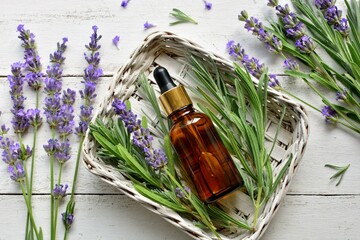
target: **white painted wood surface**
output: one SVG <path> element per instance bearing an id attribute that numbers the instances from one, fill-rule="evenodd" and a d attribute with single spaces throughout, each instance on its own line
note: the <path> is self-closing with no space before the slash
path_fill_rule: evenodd
<path id="1" fill-rule="evenodd" d="M 1 32 L 0 57 L 0 109 L 3 113 L 0 122 L 8 123 L 11 117 L 9 110 L 12 104 L 8 92 L 7 76 L 10 72 L 10 64 L 22 59 L 23 53 L 16 32 L 17 24 L 23 24 L 34 32 L 44 67 L 48 64 L 48 54 L 54 51 L 57 41 L 66 36 L 69 40 L 66 56 L 64 85 L 78 90 L 82 88 L 81 75 L 86 64 L 83 58 L 84 46 L 89 40 L 92 25 L 96 24 L 103 37 L 101 41 L 102 68 L 108 77 L 103 77 L 98 87 L 98 101 L 100 101 L 114 71 L 129 58 L 131 53 L 151 31 L 162 30 L 169 30 L 197 42 L 210 50 L 226 55 L 225 45 L 230 38 L 239 41 L 246 48 L 247 52 L 269 65 L 272 72 L 280 72 L 282 65 L 281 59 L 266 52 L 261 44 L 243 28 L 243 24 L 237 20 L 238 13 L 245 8 L 251 16 L 260 17 L 264 22 L 270 17 L 274 17 L 274 11 L 266 6 L 266 0 L 245 0 L 241 1 L 221 0 L 212 0 L 213 8 L 210 12 L 205 9 L 201 0 L 193 1 L 188 0 L 178 1 L 131 0 L 126 10 L 120 7 L 121 1 L 97 0 L 66 1 L 18 0 L 18 1 L 0 1 L 0 28 Z M 308 108 L 311 131 L 307 149 L 291 187 L 278 213 L 271 223 L 263 239 L 359 239 L 360 191 L 360 138 L 353 133 L 324 124 L 323 117 Z M 77 192 L 76 218 L 68 239 L 190 239 L 186 235 L 98 179 L 81 166 Z M 22 239 L 25 227 L 25 209 L 18 186 L 9 179 L 5 164 L 0 163 L 0 239 Z M 41 147 L 49 137 L 49 130 L 45 124 L 40 130 L 34 182 L 34 212 L 39 225 L 43 227 L 46 240 L 49 235 L 49 161 Z M 321 108 L 321 101 L 298 79 L 281 79 L 285 86 L 291 91 Z M 168 23 L 174 20 L 168 14 L 175 6 L 192 16 L 198 21 L 199 25 L 185 24 L 171 27 Z M 339 165 L 352 164 L 340 186 L 336 187 L 334 182 L 328 181 L 333 172 L 323 166 L 327 163 Z M 74 167 L 75 153 L 73 159 L 65 166 L 63 178 L 66 183 L 71 181 Z M 33 107 L 35 98 L 32 92 L 26 87 L 26 107 Z M 112 45 L 111 39 L 116 35 L 121 35 L 119 49 Z M 158 26 L 144 32 L 143 24 L 146 20 Z M 76 137 L 73 137 L 73 150 L 77 147 Z M 60 222 L 58 236 L 62 238 L 62 227 Z M 30 144 L 30 134 L 24 141 Z M 339 5 L 343 8 L 344 2 L 339 0 Z M 78 100 L 76 110 L 82 104 Z M 61 206 L 61 213 L 65 206 Z"/>

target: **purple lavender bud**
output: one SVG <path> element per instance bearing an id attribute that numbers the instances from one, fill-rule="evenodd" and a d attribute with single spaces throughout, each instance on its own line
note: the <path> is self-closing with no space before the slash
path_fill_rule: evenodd
<path id="1" fill-rule="evenodd" d="M 264 64 L 260 64 L 259 60 L 255 58 L 250 58 L 252 59 L 245 59 L 243 60 L 243 64 L 249 72 L 250 74 L 259 79 L 262 74 L 263 74 L 265 70 L 265 66 Z"/>
<path id="2" fill-rule="evenodd" d="M 23 64 L 20 62 L 16 62 L 12 64 L 11 67 L 11 71 L 13 75 L 13 76 L 18 77 L 21 75 L 21 69 L 23 68 Z"/>
<path id="3" fill-rule="evenodd" d="M 334 24 L 334 29 L 335 29 L 340 32 L 343 37 L 346 38 L 349 34 L 349 29 L 348 22 L 346 18 L 342 18 L 339 22 Z"/>
<path id="4" fill-rule="evenodd" d="M 178 186 L 175 190 L 176 196 L 181 199 L 186 198 L 185 194 Z M 189 187 L 188 186 L 184 186 L 184 190 L 189 194 L 191 193 L 191 191 Z"/>
<path id="5" fill-rule="evenodd" d="M 246 21 L 248 18 L 248 14 L 244 9 L 243 12 L 242 10 L 238 16 L 238 19 L 241 21 Z"/>
<path id="6" fill-rule="evenodd" d="M 92 100 L 98 95 L 95 93 L 96 89 L 96 85 L 95 83 L 90 81 L 86 81 L 85 83 L 85 87 L 84 91 L 81 90 L 79 91 L 81 98 L 88 102 L 92 102 Z"/>
<path id="7" fill-rule="evenodd" d="M 27 81 L 29 86 L 30 87 L 34 90 L 36 91 L 40 89 L 42 87 L 42 83 L 41 81 L 44 76 L 41 72 L 31 72 L 25 75 L 25 81 Z"/>
<path id="8" fill-rule="evenodd" d="M 288 5 L 289 4 L 287 4 L 286 3 L 284 7 L 280 5 L 276 6 L 277 13 L 276 14 L 281 18 L 282 18 L 291 13 L 290 9 Z"/>
<path id="9" fill-rule="evenodd" d="M 40 115 L 40 110 L 38 109 L 28 109 L 26 113 L 27 116 L 31 125 L 34 126 L 40 126 L 42 123 L 42 119 Z"/>
<path id="10" fill-rule="evenodd" d="M 296 41 L 296 46 L 299 51 L 303 53 L 310 53 L 314 51 L 315 47 L 315 45 L 311 39 L 311 38 L 305 35 Z"/>
<path id="11" fill-rule="evenodd" d="M 62 164 L 68 161 L 71 157 L 71 151 L 70 142 L 67 138 L 65 142 L 61 142 L 60 145 L 57 145 L 57 148 L 55 152 L 54 157 L 60 164 Z"/>
<path id="12" fill-rule="evenodd" d="M 84 105 L 80 107 L 81 111 L 80 116 L 81 121 L 86 121 L 88 122 L 92 119 L 90 118 L 92 113 L 93 107 L 91 106 L 84 106 Z"/>
<path id="13" fill-rule="evenodd" d="M 6 139 L 2 138 L 1 143 L 1 149 L 3 149 L 2 156 L 2 160 L 6 163 L 10 165 L 12 165 L 18 160 L 19 160 L 22 154 L 20 144 L 12 141 L 7 138 Z"/>
<path id="14" fill-rule="evenodd" d="M 1 124 L 0 131 L 0 135 L 2 135 L 2 136 L 8 133 L 9 129 L 8 127 L 7 129 L 5 124 L 3 124 L 2 126 Z"/>
<path id="15" fill-rule="evenodd" d="M 241 61 L 243 61 L 244 57 L 247 58 L 247 54 L 246 56 L 245 51 L 243 48 L 242 49 L 239 43 L 237 44 L 235 44 L 233 40 L 229 40 L 226 46 L 226 47 L 228 51 L 230 56 L 231 56 L 235 59 Z"/>
<path id="16" fill-rule="evenodd" d="M 153 24 L 148 22 L 147 20 L 143 25 L 145 30 L 149 29 L 150 28 L 156 27 L 157 26 Z"/>
<path id="17" fill-rule="evenodd" d="M 46 71 L 48 79 L 49 78 L 53 78 L 53 79 L 58 81 L 61 80 L 63 70 L 62 69 L 60 64 L 58 63 L 53 64 L 55 65 L 49 66 L 48 66 Z"/>
<path id="18" fill-rule="evenodd" d="M 92 52 L 98 51 L 101 47 L 101 45 L 98 45 L 98 41 L 100 40 L 102 36 L 100 34 L 98 37 L 97 32 L 98 28 L 95 24 L 92 28 L 93 29 L 93 33 L 90 37 L 91 40 L 89 44 L 84 46 L 86 47 L 86 48 Z"/>
<path id="19" fill-rule="evenodd" d="M 118 49 L 118 44 L 120 40 L 120 36 L 116 35 L 112 40 L 112 42 Z"/>
<path id="20" fill-rule="evenodd" d="M 66 185 L 60 184 L 61 185 L 55 184 L 55 188 L 53 189 L 52 194 L 55 199 L 61 199 L 65 197 L 66 197 L 66 191 L 68 187 L 68 186 L 69 185 L 65 184 Z"/>
<path id="21" fill-rule="evenodd" d="M 11 122 L 15 133 L 22 133 L 26 132 L 30 125 L 29 119 L 23 109 L 20 109 L 15 112 L 13 112 L 14 115 Z"/>
<path id="22" fill-rule="evenodd" d="M 62 99 L 63 104 L 68 105 L 73 105 L 75 101 L 76 95 L 76 91 L 74 91 L 68 88 L 66 91 L 64 89 Z"/>
<path id="23" fill-rule="evenodd" d="M 88 54 L 84 53 L 84 56 L 87 62 L 93 66 L 97 67 L 99 65 L 100 61 L 100 54 L 99 52 L 95 52 L 97 53 L 86 55 Z"/>
<path id="24" fill-rule="evenodd" d="M 336 23 L 340 22 L 341 17 L 342 15 L 342 11 L 340 10 L 335 6 L 330 6 L 324 13 L 324 17 L 327 21 L 329 25 L 332 25 Z"/>
<path id="25" fill-rule="evenodd" d="M 269 0 L 267 4 L 267 6 L 271 7 L 275 7 L 278 6 L 279 2 L 278 4 L 278 0 Z"/>
<path id="26" fill-rule="evenodd" d="M 298 22 L 295 26 L 296 27 L 286 29 L 286 31 L 287 35 L 295 39 L 301 38 L 301 37 L 305 35 L 305 26 L 302 22 Z"/>
<path id="27" fill-rule="evenodd" d="M 297 62 L 295 60 L 287 59 L 284 62 L 284 63 L 283 67 L 289 70 L 295 70 L 295 71 L 299 70 L 299 66 Z"/>
<path id="28" fill-rule="evenodd" d="M 53 117 L 57 115 L 55 114 L 60 110 L 61 106 L 61 103 L 60 94 L 56 93 L 53 97 L 49 97 L 45 98 L 45 103 L 44 112 L 48 120 Z"/>
<path id="29" fill-rule="evenodd" d="M 129 133 L 131 133 L 134 131 L 136 131 L 141 128 L 141 120 L 139 120 L 137 119 L 137 115 L 132 112 L 131 110 L 127 111 L 126 109 L 126 105 L 121 100 L 115 99 L 112 105 L 116 114 L 120 116 L 119 117 L 125 124 Z"/>
<path id="30" fill-rule="evenodd" d="M 328 123 L 336 123 L 337 119 L 337 114 L 336 112 L 332 107 L 328 106 L 324 106 L 321 111 L 322 115 L 325 117 L 325 121 Z"/>
<path id="31" fill-rule="evenodd" d="M 269 74 L 269 77 L 268 86 L 276 89 L 277 88 L 281 88 L 281 86 L 276 74 Z"/>
<path id="32" fill-rule="evenodd" d="M 62 88 L 62 82 L 51 77 L 48 77 L 44 79 L 45 85 L 44 91 L 47 95 L 52 96 L 56 95 L 54 94 L 59 94 Z"/>
<path id="33" fill-rule="evenodd" d="M 121 3 L 121 7 L 126 8 L 130 0 L 123 0 Z"/>
<path id="34" fill-rule="evenodd" d="M 204 0 L 204 4 L 206 9 L 209 10 L 213 9 L 212 8 L 212 3 L 205 0 Z"/>
<path id="35" fill-rule="evenodd" d="M 73 223 L 74 219 L 74 215 L 69 213 L 64 212 L 63 214 L 62 212 L 62 219 L 66 229 L 70 229 L 70 228 Z"/>
<path id="36" fill-rule="evenodd" d="M 336 94 L 336 100 L 339 101 L 345 101 L 347 99 L 347 95 L 348 93 L 346 89 L 344 89 L 340 92 L 339 90 Z"/>
<path id="37" fill-rule="evenodd" d="M 79 124 L 75 129 L 75 131 L 76 135 L 80 136 L 84 136 L 88 128 L 89 123 L 87 122 L 79 122 Z"/>
<path id="38" fill-rule="evenodd" d="M 51 139 L 47 141 L 49 142 L 48 143 L 47 145 L 43 145 L 44 150 L 48 153 L 47 154 L 51 156 L 55 154 L 56 150 L 59 148 L 59 144 L 57 139 Z"/>
<path id="39" fill-rule="evenodd" d="M 293 28 L 297 25 L 298 21 L 297 17 L 296 16 L 293 12 L 289 12 L 291 13 L 285 15 L 282 19 L 283 24 L 284 22 L 284 26 L 287 30 L 287 28 Z"/>
<path id="40" fill-rule="evenodd" d="M 336 1 L 337 0 L 315 0 L 315 6 L 319 9 L 321 10 L 325 10 L 335 5 Z"/>
<path id="41" fill-rule="evenodd" d="M 8 168 L 8 172 L 10 173 L 10 178 L 15 181 L 18 182 L 23 181 L 25 177 L 25 173 L 23 163 L 21 161 L 17 161 L 14 165 L 10 165 Z"/>
<path id="42" fill-rule="evenodd" d="M 63 57 L 63 53 L 64 53 L 67 47 L 66 44 L 68 42 L 68 38 L 64 37 L 62 40 L 64 41 L 60 44 L 58 41 L 57 46 L 57 50 L 52 54 L 50 54 L 50 62 L 52 63 L 56 63 L 60 65 L 65 61 L 65 57 Z"/>

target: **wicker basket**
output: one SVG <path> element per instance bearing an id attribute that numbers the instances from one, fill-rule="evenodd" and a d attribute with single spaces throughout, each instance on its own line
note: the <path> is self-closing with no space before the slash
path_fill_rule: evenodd
<path id="1" fill-rule="evenodd" d="M 115 98 L 126 99 L 131 98 L 141 102 L 141 108 L 151 107 L 138 94 L 136 84 L 139 74 L 143 72 L 148 73 L 150 82 L 152 70 L 158 65 L 165 65 L 176 79 L 186 86 L 187 84 L 183 66 L 184 56 L 190 54 L 202 57 L 211 57 L 217 66 L 224 71 L 231 71 L 233 67 L 232 63 L 220 56 L 210 52 L 195 43 L 169 32 L 156 32 L 149 35 L 130 57 L 129 61 L 118 70 L 115 75 L 104 100 L 99 106 L 95 117 L 101 117 L 105 123 L 114 116 L 111 104 Z M 280 130 L 274 151 L 271 156 L 274 178 L 292 154 L 293 158 L 289 168 L 283 180 L 267 203 L 261 210 L 256 231 L 252 232 L 230 231 L 221 233 L 222 239 L 258 239 L 264 232 L 278 208 L 282 198 L 285 194 L 291 180 L 303 155 L 308 137 L 308 129 L 307 116 L 303 107 L 286 96 L 270 88 L 268 94 L 268 123 L 266 131 L 267 147 L 271 146 L 275 135 L 282 108 L 286 106 L 287 111 Z M 159 215 L 191 236 L 197 239 L 214 239 L 213 235 L 194 226 L 191 219 L 186 219 L 173 211 L 139 194 L 133 187 L 131 181 L 127 180 L 113 167 L 104 163 L 96 154 L 98 145 L 88 133 L 83 144 L 83 161 L 87 169 L 92 173 L 99 176 L 104 181 L 116 187 L 125 194 L 142 204 L 146 208 Z M 226 203 L 229 209 L 237 213 L 246 211 L 244 207 L 245 200 L 240 195 L 235 197 L 231 203 Z"/>

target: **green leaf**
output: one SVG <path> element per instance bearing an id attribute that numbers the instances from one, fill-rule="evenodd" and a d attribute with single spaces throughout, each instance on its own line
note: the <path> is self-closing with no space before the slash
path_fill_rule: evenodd
<path id="1" fill-rule="evenodd" d="M 326 164 L 325 167 L 328 167 L 337 171 L 335 174 L 330 177 L 331 181 L 333 179 L 337 179 L 338 177 L 338 182 L 336 184 L 337 187 L 341 182 L 345 173 L 348 169 L 350 165 L 350 164 L 347 165 L 342 167 L 330 164 Z"/>
<path id="2" fill-rule="evenodd" d="M 164 138 L 164 151 L 168 159 L 168 163 L 167 166 L 171 174 L 175 176 L 175 157 L 173 153 L 173 150 L 170 137 L 167 133 Z"/>
<path id="3" fill-rule="evenodd" d="M 170 24 L 170 25 L 174 25 L 184 23 L 189 23 L 198 24 L 195 20 L 191 18 L 191 17 L 180 10 L 175 8 L 173 8 L 171 13 L 169 14 L 179 20 L 171 23 Z"/>
<path id="4" fill-rule="evenodd" d="M 253 230 L 252 229 L 246 222 L 242 222 L 235 219 L 230 216 L 225 212 L 217 207 L 214 206 L 210 204 L 207 206 L 210 211 L 209 212 L 210 215 L 216 217 L 214 218 L 219 219 L 224 222 L 228 221 L 243 229 L 249 230 Z"/>
<path id="5" fill-rule="evenodd" d="M 116 156 L 123 158 L 129 166 L 141 176 L 148 182 L 153 185 L 159 187 L 161 186 L 161 183 L 156 179 L 152 177 L 147 168 L 145 168 L 140 164 L 136 158 L 131 155 L 125 147 L 121 145 L 117 145 L 116 148 L 118 151 L 118 155 Z"/>
<path id="6" fill-rule="evenodd" d="M 165 125 L 161 112 L 158 100 L 157 99 L 155 92 L 153 88 L 150 84 L 147 78 L 144 73 L 141 73 L 138 80 L 140 84 L 140 91 L 144 93 L 142 94 L 146 100 L 148 100 L 153 108 L 154 112 L 155 112 L 160 125 L 160 128 L 163 134 L 164 134 L 168 133 L 169 129 Z"/>
<path id="7" fill-rule="evenodd" d="M 156 202 L 173 210 L 177 212 L 181 212 L 185 213 L 188 212 L 188 209 L 184 207 L 183 206 L 170 201 L 162 197 L 158 194 L 139 184 L 134 184 L 134 189 L 140 193 L 142 195 Z"/>

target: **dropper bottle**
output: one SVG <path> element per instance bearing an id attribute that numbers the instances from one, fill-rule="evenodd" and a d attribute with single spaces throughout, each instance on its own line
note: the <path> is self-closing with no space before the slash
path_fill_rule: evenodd
<path id="1" fill-rule="evenodd" d="M 169 133 L 172 144 L 182 163 L 187 173 L 191 178 L 196 189 L 199 197 L 203 202 L 210 203 L 215 201 L 224 196 L 243 184 L 243 182 L 236 167 L 215 128 L 210 118 L 205 114 L 195 111 L 192 102 L 187 93 L 182 85 L 176 86 L 166 69 L 162 67 L 157 67 L 154 71 L 154 76 L 161 92 L 159 99 L 169 119 L 171 119 L 173 124 Z"/>

